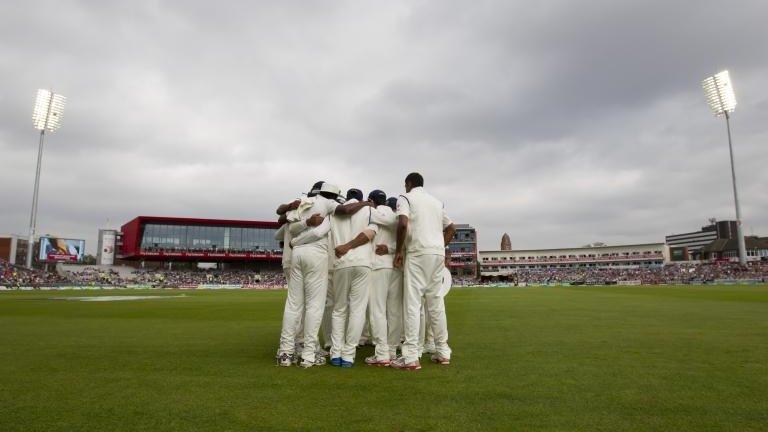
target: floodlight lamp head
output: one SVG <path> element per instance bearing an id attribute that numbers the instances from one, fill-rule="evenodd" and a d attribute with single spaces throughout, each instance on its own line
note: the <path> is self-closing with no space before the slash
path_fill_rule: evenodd
<path id="1" fill-rule="evenodd" d="M 725 70 L 713 76 L 711 76 L 702 81 L 702 85 L 709 105 L 715 115 L 718 116 L 733 112 L 737 103 L 731 82 L 729 72 Z"/>
<path id="2" fill-rule="evenodd" d="M 33 112 L 33 124 L 36 130 L 53 132 L 60 127 L 63 115 L 64 106 L 66 102 L 66 98 L 60 94 L 56 94 L 44 89 L 39 89 L 37 95 Z"/>

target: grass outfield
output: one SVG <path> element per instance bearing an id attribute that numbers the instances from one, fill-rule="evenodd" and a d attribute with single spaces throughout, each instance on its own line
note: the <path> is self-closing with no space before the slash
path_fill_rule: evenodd
<path id="1" fill-rule="evenodd" d="M 361 357 L 372 349 L 359 350 L 356 367 L 345 370 L 328 366 L 308 369 L 275 367 L 274 359 L 285 292 L 222 291 L 0 292 L 0 431 L 137 431 L 370 430 L 393 431 L 405 430 L 756 431 L 768 431 L 768 286 L 636 287 L 478 288 L 454 289 L 447 299 L 450 339 L 455 354 L 449 367 L 427 364 L 417 373 L 362 366 Z M 187 295 L 183 298 L 113 302 L 86 302 L 47 300 L 54 296 L 127 295 Z"/>

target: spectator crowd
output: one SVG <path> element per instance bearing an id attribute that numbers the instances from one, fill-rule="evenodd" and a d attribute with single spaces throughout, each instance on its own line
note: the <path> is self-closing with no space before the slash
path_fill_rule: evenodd
<path id="1" fill-rule="evenodd" d="M 46 272 L 39 270 L 31 270 L 0 260 L 0 286 L 12 288 L 74 285 L 79 286 L 111 286 L 144 285 L 162 288 L 190 288 L 202 285 L 223 285 L 273 289 L 285 287 L 285 279 L 281 272 L 245 270 L 134 270 L 130 276 L 122 277 L 116 270 L 85 266 L 81 269 L 60 275 L 55 272 Z M 554 284 L 559 283 L 595 285 L 634 282 L 645 284 L 684 284 L 714 282 L 720 280 L 752 280 L 768 282 L 768 262 L 757 262 L 744 267 L 729 263 L 693 265 L 670 265 L 662 267 L 622 268 L 578 268 L 522 269 L 500 281 L 515 284 Z M 469 286 L 479 284 L 476 279 L 456 276 L 453 280 L 454 286 Z"/>
<path id="2" fill-rule="evenodd" d="M 189 271 L 179 270 L 175 271 L 167 270 L 156 270 L 152 271 L 136 270 L 131 283 L 136 284 L 151 284 L 161 287 L 189 287 L 203 284 L 218 285 L 238 285 L 271 288 L 279 288 L 285 286 L 285 280 L 283 274 L 278 272 L 258 272 L 247 270 L 229 270 L 223 271 L 201 270 Z"/>
<path id="3" fill-rule="evenodd" d="M 4 260 L 0 259 L 0 286 L 11 287 L 31 286 L 36 287 L 41 286 L 56 285 L 66 283 L 67 279 L 55 273 L 36 270 L 30 270 L 20 266 L 13 265 Z"/>
<path id="4" fill-rule="evenodd" d="M 768 282 L 768 263 L 752 263 L 745 267 L 735 264 L 727 263 L 692 265 L 670 265 L 662 267 L 618 268 L 575 268 L 531 269 L 519 270 L 508 278 L 510 283 L 543 284 L 561 283 L 594 285 L 605 284 L 614 284 L 624 282 L 639 282 L 643 284 L 684 284 L 713 282 L 717 280 L 754 280 Z"/>
<path id="5" fill-rule="evenodd" d="M 202 284 L 240 286 L 258 288 L 283 288 L 286 280 L 281 272 L 262 272 L 247 270 L 134 270 L 130 276 L 122 277 L 116 270 L 85 266 L 80 270 L 66 272 L 62 276 L 55 272 L 45 272 L 37 269 L 31 270 L 0 260 L 0 286 L 10 287 L 77 286 L 112 286 L 145 285 L 162 288 L 195 287 Z"/>

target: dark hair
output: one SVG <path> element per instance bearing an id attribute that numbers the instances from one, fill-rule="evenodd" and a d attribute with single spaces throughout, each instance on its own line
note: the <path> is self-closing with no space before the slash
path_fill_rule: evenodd
<path id="1" fill-rule="evenodd" d="M 363 200 L 363 194 L 361 190 L 354 188 L 350 188 L 347 192 L 346 196 L 347 200 L 354 199 L 361 201 Z"/>
<path id="2" fill-rule="evenodd" d="M 368 198 L 370 200 L 377 206 L 386 204 L 385 203 L 387 198 L 385 192 L 384 192 L 380 190 L 374 190 L 369 193 Z"/>
<path id="3" fill-rule="evenodd" d="M 396 211 L 397 201 L 397 197 L 389 197 L 386 201 L 386 205 L 392 209 L 394 211 Z"/>
<path id="4" fill-rule="evenodd" d="M 423 187 L 424 185 L 424 180 L 421 174 L 414 172 L 408 175 L 405 180 L 406 183 L 410 183 L 412 187 Z"/>
<path id="5" fill-rule="evenodd" d="M 312 191 L 319 191 L 321 188 L 324 182 L 325 181 L 316 181 L 318 182 L 314 183 L 307 195 L 311 197 L 316 195 L 316 193 Z"/>

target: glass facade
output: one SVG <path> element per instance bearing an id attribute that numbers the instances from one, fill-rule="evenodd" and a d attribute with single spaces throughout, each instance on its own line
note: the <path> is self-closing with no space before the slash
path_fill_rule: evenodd
<path id="1" fill-rule="evenodd" d="M 465 277 L 476 277 L 477 263 L 477 246 L 476 242 L 477 238 L 476 230 L 471 226 L 464 224 L 460 224 L 456 226 L 456 231 L 451 241 L 448 246 L 451 254 L 450 267 L 451 272 L 454 276 Z"/>
<path id="2" fill-rule="evenodd" d="M 274 238 L 276 228 L 250 228 L 215 226 L 167 224 L 146 223 L 142 228 L 140 248 L 147 250 L 158 249 L 169 250 L 216 251 L 259 251 L 280 252 L 279 244 Z"/>

